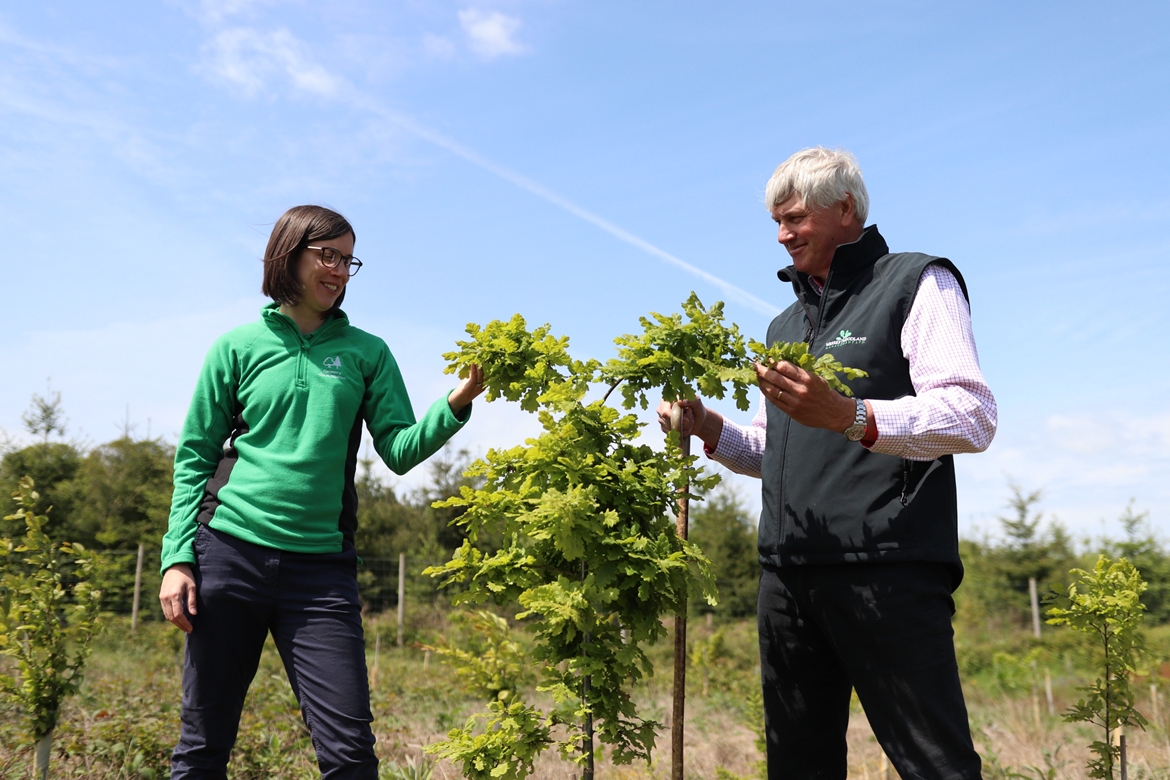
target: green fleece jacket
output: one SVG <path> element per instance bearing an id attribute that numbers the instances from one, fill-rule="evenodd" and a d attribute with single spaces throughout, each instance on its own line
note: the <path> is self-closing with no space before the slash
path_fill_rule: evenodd
<path id="1" fill-rule="evenodd" d="M 311 335 L 303 335 L 294 322 L 269 303 L 259 321 L 236 328 L 215 341 L 205 360 L 176 450 L 173 497 L 168 530 L 163 540 L 162 570 L 180 562 L 195 562 L 192 541 L 199 522 L 247 541 L 290 552 L 329 553 L 352 547 L 357 504 L 354 476 L 364 420 L 379 455 L 394 472 L 402 475 L 437 451 L 469 419 L 470 405 L 456 419 L 444 395 L 416 422 L 397 363 L 383 340 L 352 326 L 340 311 Z"/>

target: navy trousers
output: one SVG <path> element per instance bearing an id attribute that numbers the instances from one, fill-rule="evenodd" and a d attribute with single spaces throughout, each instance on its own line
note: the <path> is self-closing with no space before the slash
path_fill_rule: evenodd
<path id="1" fill-rule="evenodd" d="M 981 762 L 973 746 L 954 650 L 951 620 L 954 611 L 952 575 L 947 565 L 932 563 L 851 563 L 762 569 L 758 613 L 769 780 L 845 780 L 847 772 L 846 736 L 851 689 L 855 689 L 879 743 L 903 779 L 974 780 L 981 777 Z"/>
<path id="2" fill-rule="evenodd" d="M 377 780 L 364 643 L 356 578 L 356 553 L 352 550 L 335 554 L 297 554 L 259 546 L 201 525 L 194 540 L 197 614 L 191 617 L 194 631 L 186 639 L 180 740 L 172 756 L 172 780 L 206 779 L 224 780 L 247 690 L 255 674 L 266 637 L 271 632 L 312 739 L 323 778 Z"/>

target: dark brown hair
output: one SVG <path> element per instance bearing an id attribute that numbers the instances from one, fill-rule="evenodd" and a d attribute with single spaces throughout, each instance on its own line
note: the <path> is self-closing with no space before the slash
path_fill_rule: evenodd
<path id="1" fill-rule="evenodd" d="M 281 304 L 296 306 L 301 301 L 301 287 L 297 277 L 297 265 L 305 247 L 315 241 L 334 239 L 350 234 L 356 236 L 350 223 L 340 214 L 320 206 L 306 205 L 291 208 L 278 219 L 271 233 L 264 257 L 264 270 L 262 293 Z M 344 288 L 332 308 L 325 314 L 330 317 L 340 306 L 344 298 Z"/>

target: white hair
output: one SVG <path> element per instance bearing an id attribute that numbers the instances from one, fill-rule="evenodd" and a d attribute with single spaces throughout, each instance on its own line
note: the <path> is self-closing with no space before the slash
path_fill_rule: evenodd
<path id="1" fill-rule="evenodd" d="M 812 147 L 797 152 L 777 167 L 766 187 L 765 204 L 769 211 L 795 194 L 808 206 L 816 209 L 829 207 L 845 200 L 848 193 L 852 195 L 855 215 L 863 226 L 868 216 L 869 198 L 856 157 L 844 149 L 830 150 L 822 147 Z"/>

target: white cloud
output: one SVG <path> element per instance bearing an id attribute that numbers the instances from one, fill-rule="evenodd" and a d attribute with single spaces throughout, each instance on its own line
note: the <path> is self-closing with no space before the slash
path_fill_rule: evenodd
<path id="1" fill-rule="evenodd" d="M 1086 455 L 1106 451 L 1116 445 L 1121 432 L 1118 427 L 1098 418 L 1052 415 L 1046 421 L 1047 430 L 1051 433 L 1055 442 L 1063 449 L 1081 455 Z"/>
<path id="2" fill-rule="evenodd" d="M 521 25 L 520 20 L 497 12 L 487 12 L 476 9 L 467 9 L 457 12 L 460 22 L 468 38 L 470 48 L 476 53 L 488 59 L 507 54 L 520 54 L 528 49 L 513 39 Z"/>
<path id="3" fill-rule="evenodd" d="M 972 522 L 998 533 L 998 522 L 993 519 L 1003 512 L 1008 494 L 1006 486 L 1009 477 L 1028 490 L 1044 489 L 1044 498 L 1039 508 L 1048 515 L 1058 515 L 1075 534 L 1100 534 L 1102 519 L 1112 523 L 1132 497 L 1139 510 L 1150 510 L 1153 523 L 1164 531 L 1170 530 L 1170 482 L 1161 477 L 1170 471 L 1170 450 L 1166 440 L 1170 417 L 1152 402 L 1144 408 L 1130 406 L 1129 411 L 1074 408 L 1039 420 L 1001 406 L 1000 432 L 986 454 L 957 456 L 961 513 L 966 532 Z"/>
<path id="4" fill-rule="evenodd" d="M 284 28 L 267 33 L 262 33 L 250 28 L 237 27 L 222 31 L 215 36 L 206 49 L 207 58 L 202 66 L 205 71 L 237 87 L 249 96 L 254 96 L 276 79 L 286 78 L 295 89 L 323 97 L 336 97 L 345 86 L 344 81 L 316 63 L 316 58 L 309 54 L 307 45 Z"/>

